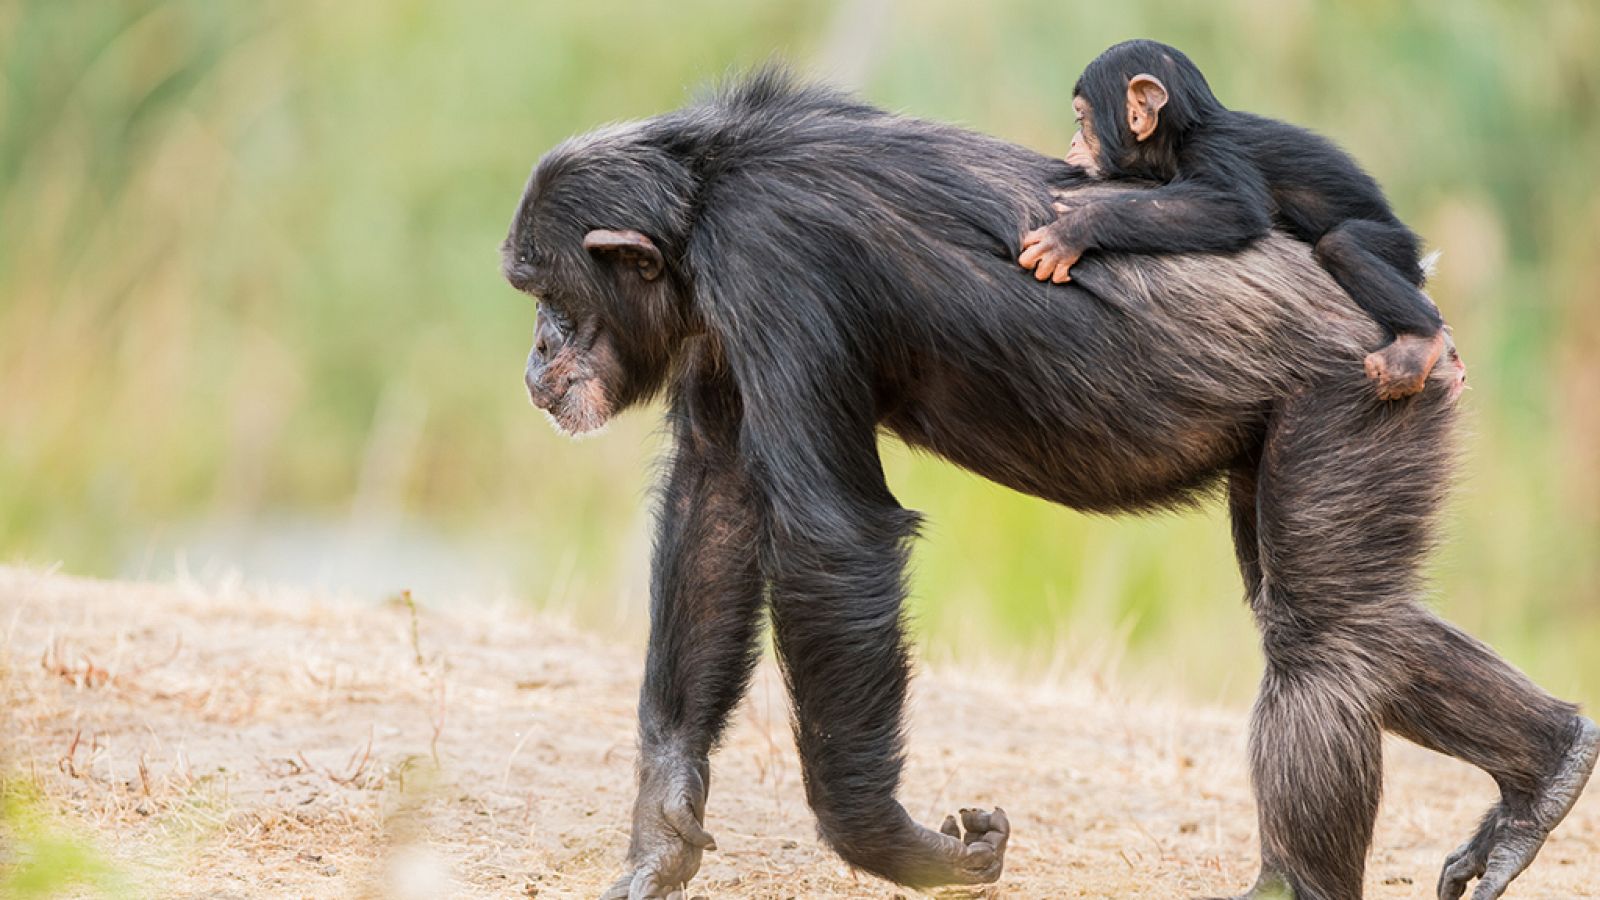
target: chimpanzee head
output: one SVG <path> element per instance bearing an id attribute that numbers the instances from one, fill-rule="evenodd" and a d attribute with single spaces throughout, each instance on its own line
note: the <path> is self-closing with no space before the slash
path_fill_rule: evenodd
<path id="1" fill-rule="evenodd" d="M 545 156 L 534 169 L 502 248 L 502 270 L 509 283 L 539 300 L 534 339 L 524 378 L 533 403 L 548 413 L 558 429 L 572 436 L 594 431 L 623 409 L 648 399 L 664 385 L 675 350 L 694 329 L 689 283 L 681 264 L 694 178 L 673 155 L 646 139 L 640 126 L 622 126 L 568 141 Z"/>
<path id="2" fill-rule="evenodd" d="M 1178 49 L 1150 40 L 1130 40 L 1110 47 L 1086 66 L 1074 89 L 1074 110 L 1081 124 L 1067 159 L 1099 177 L 1131 176 L 1167 180 L 1174 176 L 1178 150 L 1194 128 L 1225 110 L 1196 65 Z"/>

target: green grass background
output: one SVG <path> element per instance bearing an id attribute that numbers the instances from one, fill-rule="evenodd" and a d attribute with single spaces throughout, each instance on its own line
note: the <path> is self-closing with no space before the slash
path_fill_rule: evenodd
<path id="1" fill-rule="evenodd" d="M 1435 574 L 1437 605 L 1565 696 L 1600 701 L 1600 52 L 1600 15 L 1587 0 L 1316 3 L 1236 0 L 1215 3 L 713 2 L 638 3 L 378 0 L 339 2 L 0 0 L 0 557 L 113 576 L 200 564 L 173 551 L 217 533 L 323 521 L 354 533 L 416 527 L 526 602 L 564 606 L 605 627 L 638 628 L 649 545 L 644 495 L 659 436 L 651 412 L 629 415 L 598 440 L 565 442 L 527 405 L 520 378 L 534 307 L 499 280 L 496 249 L 531 164 L 560 138 L 607 122 L 671 109 L 708 81 L 775 57 L 854 86 L 894 110 L 956 121 L 1045 150 L 1064 151 L 1071 133 L 1070 87 L 1083 63 L 1112 41 L 1143 35 L 1179 44 L 1205 69 L 1226 104 L 1311 125 L 1353 151 L 1387 187 L 1402 216 L 1445 254 L 1434 289 L 1471 369 L 1466 463 Z M 935 657 L 977 652 L 1039 666 L 1088 658 L 1199 699 L 1248 697 L 1259 665 L 1220 511 L 1129 520 L 1091 519 L 1007 492 L 887 442 L 890 479 L 902 501 L 930 516 L 916 559 L 914 606 L 919 637 Z M 409 578 L 403 553 L 387 576 L 398 590 Z"/>

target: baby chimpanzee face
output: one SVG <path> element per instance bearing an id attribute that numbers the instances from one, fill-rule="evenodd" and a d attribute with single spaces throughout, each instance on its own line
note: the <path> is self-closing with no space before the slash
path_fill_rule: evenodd
<path id="1" fill-rule="evenodd" d="M 1095 132 L 1093 122 L 1093 111 L 1088 101 L 1080 96 L 1075 96 L 1073 100 L 1074 112 L 1078 127 L 1065 158 L 1068 163 L 1085 169 L 1091 177 L 1100 177 L 1099 164 L 1100 144 Z"/>

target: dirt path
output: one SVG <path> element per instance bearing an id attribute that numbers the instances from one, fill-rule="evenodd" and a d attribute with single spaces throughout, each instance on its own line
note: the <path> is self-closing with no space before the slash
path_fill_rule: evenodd
<path id="1" fill-rule="evenodd" d="M 137 895 L 168 897 L 589 897 L 613 876 L 625 844 L 631 785 L 633 711 L 642 649 L 611 645 L 543 616 L 479 609 L 412 613 L 403 603 L 368 608 L 285 594 L 183 586 L 98 583 L 0 567 L 0 698 L 8 779 L 108 857 Z M 1243 711 L 1197 711 L 1128 700 L 1088 683 L 1017 685 L 963 670 L 920 675 L 904 797 L 927 823 L 962 805 L 1004 805 L 1015 826 L 1002 897 L 1179 897 L 1240 890 L 1254 874 L 1254 816 L 1243 769 Z M 893 886 L 851 872 L 818 845 L 801 790 L 779 682 L 765 669 L 718 758 L 708 824 L 720 843 L 692 887 L 707 897 L 893 897 Z M 1396 742 L 1389 747 L 1387 794 L 1369 867 L 1368 897 L 1429 897 L 1441 859 L 1470 829 L 1494 792 L 1485 775 Z M 1590 792 L 1512 891 L 1514 897 L 1591 897 L 1600 881 L 1600 791 Z"/>

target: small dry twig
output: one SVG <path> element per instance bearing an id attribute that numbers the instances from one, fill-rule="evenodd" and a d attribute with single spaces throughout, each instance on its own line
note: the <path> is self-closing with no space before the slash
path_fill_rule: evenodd
<path id="1" fill-rule="evenodd" d="M 420 669 L 425 669 L 425 659 L 420 647 L 419 612 L 411 590 L 403 589 L 398 595 L 397 600 L 408 609 L 409 617 L 410 637 L 416 665 Z"/>

